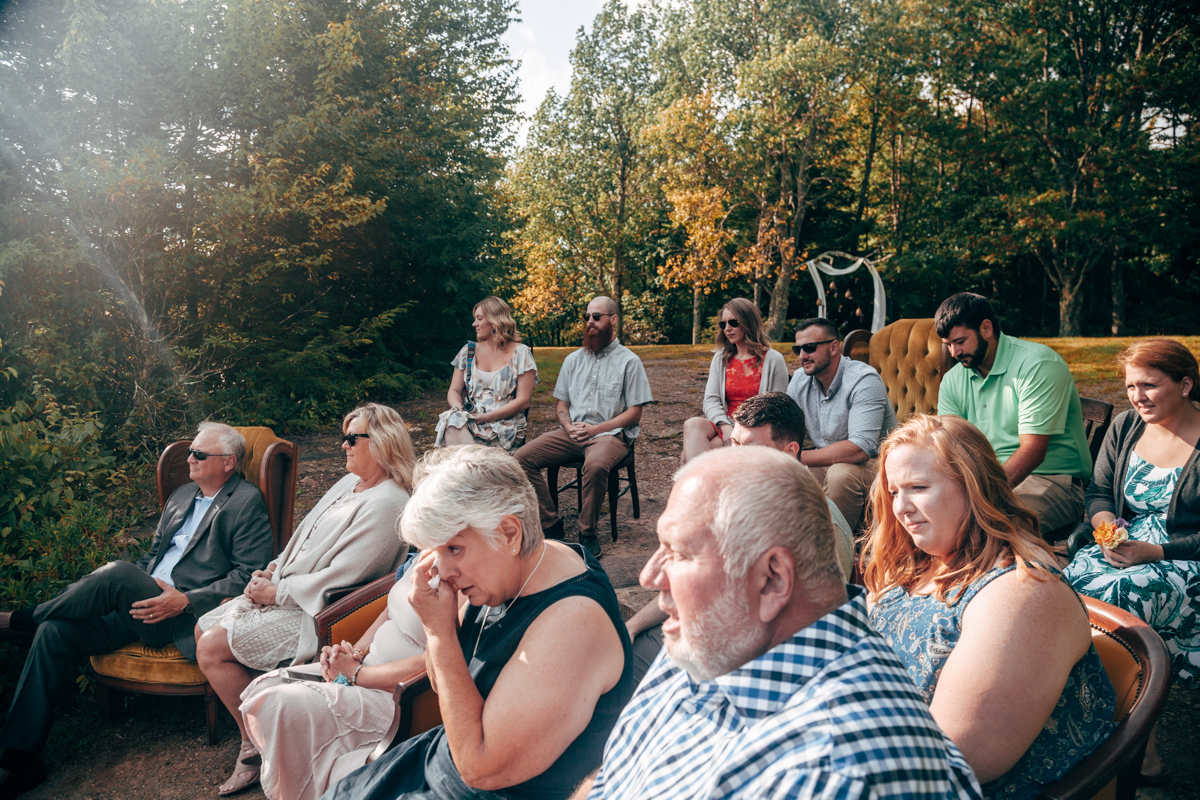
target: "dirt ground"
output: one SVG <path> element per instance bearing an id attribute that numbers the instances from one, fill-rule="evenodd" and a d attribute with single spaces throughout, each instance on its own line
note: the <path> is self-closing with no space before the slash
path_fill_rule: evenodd
<path id="1" fill-rule="evenodd" d="M 112 721 L 104 719 L 91 696 L 84 695 L 64 705 L 44 755 L 50 776 L 42 786 L 24 796 L 30 800 L 75 799 L 169 800 L 212 797 L 232 769 L 239 743 L 233 720 L 222 712 L 220 741 L 214 746 L 207 745 L 201 699 L 125 695 L 125 706 Z M 682 422 L 698 413 L 710 356 L 704 348 L 639 348 L 657 401 L 644 411 L 635 462 L 641 505 L 640 519 L 633 519 L 631 497 L 627 494 L 618 501 L 618 540 L 612 541 L 606 506 L 598 527 L 605 566 L 628 616 L 652 596 L 637 585 L 638 573 L 656 545 L 655 524 L 664 507 L 678 460 Z M 1168 787 L 1140 789 L 1138 797 L 1147 800 L 1180 800 L 1194 796 L 1200 781 L 1200 686 L 1191 690 L 1174 687 L 1160 723 L 1158 739 L 1164 760 L 1175 772 Z M 297 523 L 344 471 L 337 429 L 295 438 L 301 453 Z M 409 424 L 419 454 L 431 445 L 437 415 L 445 406 L 444 393 L 436 391 L 398 407 Z M 530 438 L 553 427 L 551 391 L 557 367 L 544 368 L 530 414 Z M 575 492 L 566 490 L 561 496 L 569 540 L 574 538 Z M 566 351 L 547 348 L 537 350 L 538 360 L 560 361 Z M 236 796 L 245 800 L 258 800 L 264 796 L 257 787 Z M 563 484 L 574 476 L 564 470 L 559 477 Z"/>

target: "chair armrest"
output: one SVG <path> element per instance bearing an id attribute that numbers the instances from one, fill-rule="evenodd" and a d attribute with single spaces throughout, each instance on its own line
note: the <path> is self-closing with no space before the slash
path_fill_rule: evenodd
<path id="1" fill-rule="evenodd" d="M 387 595 L 395 583 L 395 574 L 390 574 L 356 589 L 352 590 L 350 594 L 322 609 L 315 617 L 319 646 L 326 646 L 332 644 L 331 637 L 334 625 L 346 619 Z M 364 632 L 378 614 L 377 611 L 363 628 Z"/>
<path id="2" fill-rule="evenodd" d="M 392 723 L 383 738 L 367 758 L 366 762 L 370 763 L 390 750 L 397 744 L 410 738 L 413 725 L 415 704 L 418 697 L 433 689 L 426 670 L 422 668 L 397 684 L 393 693 L 396 708 Z"/>

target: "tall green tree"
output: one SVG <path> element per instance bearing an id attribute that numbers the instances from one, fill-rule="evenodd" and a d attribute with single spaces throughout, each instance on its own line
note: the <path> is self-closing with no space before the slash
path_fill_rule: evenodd
<path id="1" fill-rule="evenodd" d="M 64 336 L 77 339 L 102 329 L 126 368 L 112 413 L 129 425 L 138 424 L 136 396 L 162 398 L 168 428 L 184 416 L 180 393 L 233 405 L 227 415 L 282 424 L 319 422 L 366 392 L 402 392 L 399 363 L 451 345 L 450 325 L 502 274 L 502 238 L 509 223 L 497 191 L 515 105 L 514 67 L 501 40 L 514 5 L 506 0 L 412 0 L 408 2 L 308 0 L 269 4 L 247 0 L 70 0 L 67 4 L 21 3 L 8 7 L 0 60 L 3 111 L 4 203 L 9 226 L 0 256 L 0 279 L 7 283 L 4 329 L 28 333 L 51 319 L 67 321 Z"/>
<path id="2" fill-rule="evenodd" d="M 541 317 L 564 309 L 561 292 L 568 287 L 584 293 L 604 292 L 617 301 L 619 311 L 631 282 L 631 271 L 645 263 L 639 252 L 659 216 L 652 166 L 641 149 L 640 132 L 650 119 L 659 82 L 651 57 L 656 42 L 652 21 L 644 11 L 630 11 L 621 0 L 608 0 L 589 32 L 581 29 L 570 57 L 573 72 L 570 92 L 561 99 L 552 92 L 537 110 L 526 146 L 517 155 L 512 170 L 512 185 L 518 211 L 524 222 L 522 237 L 530 273 L 517 305 L 526 313 Z M 574 310 L 584 298 L 578 295 L 565 305 Z"/>
<path id="3" fill-rule="evenodd" d="M 1160 160 L 1161 134 L 1175 114 L 1158 86 L 1173 83 L 1166 74 L 1177 69 L 1192 40 L 1188 33 L 1195 23 L 1189 4 L 1145 1 L 1032 0 L 1024 3 L 984 0 L 933 7 L 949 28 L 957 47 L 945 70 L 960 95 L 977 101 L 988 126 L 986 139 L 958 138 L 958 150 L 980 147 L 994 180 L 977 197 L 983 213 L 999 223 L 985 245 L 1001 257 L 1031 255 L 1041 266 L 1058 296 L 1058 329 L 1061 336 L 1082 334 L 1085 290 L 1151 225 L 1143 212 L 1157 192 L 1139 179 Z"/>

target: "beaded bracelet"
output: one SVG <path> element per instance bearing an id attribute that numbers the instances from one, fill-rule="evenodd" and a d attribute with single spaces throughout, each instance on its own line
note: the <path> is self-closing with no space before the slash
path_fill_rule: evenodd
<path id="1" fill-rule="evenodd" d="M 349 685 L 352 686 L 356 685 L 357 676 L 359 672 L 363 667 L 363 664 L 360 663 L 356 668 L 353 673 L 349 680 Z"/>

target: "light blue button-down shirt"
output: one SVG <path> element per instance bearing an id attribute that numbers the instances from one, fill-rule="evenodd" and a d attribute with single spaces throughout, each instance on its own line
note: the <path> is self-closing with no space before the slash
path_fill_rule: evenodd
<path id="1" fill-rule="evenodd" d="M 206 497 L 201 494 L 194 499 L 193 505 L 183 523 L 172 538 L 171 545 L 157 566 L 151 573 L 152 578 L 159 579 L 173 586 L 172 571 L 182 557 L 191 539 L 216 496 Z"/>

